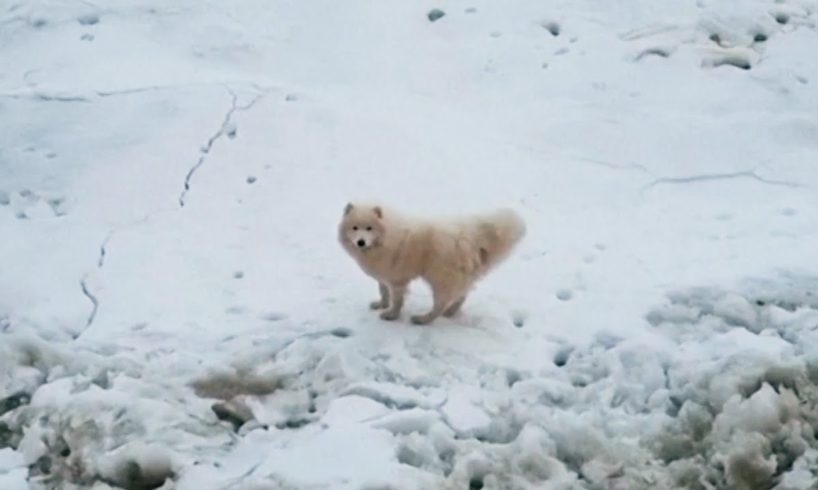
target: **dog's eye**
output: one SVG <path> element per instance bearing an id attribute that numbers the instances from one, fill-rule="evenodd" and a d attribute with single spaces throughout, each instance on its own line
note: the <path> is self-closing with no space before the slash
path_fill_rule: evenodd
<path id="1" fill-rule="evenodd" d="M 372 231 L 372 226 L 367 226 L 366 229 L 368 231 Z"/>
<path id="2" fill-rule="evenodd" d="M 354 226 L 352 227 L 353 231 L 358 231 L 358 226 Z"/>

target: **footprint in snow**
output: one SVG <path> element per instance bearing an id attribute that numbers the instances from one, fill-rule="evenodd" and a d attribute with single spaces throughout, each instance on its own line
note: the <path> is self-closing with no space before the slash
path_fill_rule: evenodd
<path id="1" fill-rule="evenodd" d="M 98 15 L 94 14 L 87 14 L 80 16 L 77 20 L 80 25 L 86 26 L 90 26 L 98 24 L 100 19 Z"/>
<path id="2" fill-rule="evenodd" d="M 511 317 L 512 315 L 512 322 L 515 327 L 520 328 L 524 326 L 527 319 L 527 316 L 525 312 L 518 310 L 512 312 Z"/>
<path id="3" fill-rule="evenodd" d="M 541 26 L 553 36 L 555 37 L 559 36 L 561 32 L 560 24 L 554 21 L 546 21 L 541 23 Z"/>
<path id="4" fill-rule="evenodd" d="M 330 331 L 330 334 L 338 338 L 347 338 L 351 336 L 352 336 L 352 332 L 349 328 L 340 327 L 334 329 Z"/>
<path id="5" fill-rule="evenodd" d="M 781 12 L 777 12 L 779 13 L 774 13 L 773 16 L 776 22 L 781 25 L 785 25 L 789 23 L 790 21 L 790 17 L 787 13 Z"/>
<path id="6" fill-rule="evenodd" d="M 229 137 L 227 138 L 234 139 L 237 135 L 237 128 L 236 124 L 231 122 L 232 123 L 228 123 L 224 130 L 224 133 Z"/>
<path id="7" fill-rule="evenodd" d="M 270 312 L 262 315 L 261 319 L 270 322 L 276 322 L 281 321 L 286 319 L 288 317 L 284 313 L 278 312 Z"/>
<path id="8" fill-rule="evenodd" d="M 670 49 L 666 48 L 656 47 L 652 47 L 654 48 L 649 48 L 642 51 L 635 57 L 635 61 L 640 61 L 645 58 L 650 57 L 669 58 L 672 52 Z"/>
<path id="9" fill-rule="evenodd" d="M 234 306 L 236 305 L 229 307 L 224 311 L 228 314 L 234 315 L 238 315 L 246 313 L 249 311 L 248 308 L 240 306 Z"/>
<path id="10" fill-rule="evenodd" d="M 560 349 L 555 355 L 553 360 L 554 364 L 558 367 L 562 367 L 566 365 L 574 349 L 570 346 Z"/>

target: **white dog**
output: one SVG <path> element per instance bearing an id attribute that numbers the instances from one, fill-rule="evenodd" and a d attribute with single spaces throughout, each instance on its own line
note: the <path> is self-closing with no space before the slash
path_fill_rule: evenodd
<path id="1" fill-rule="evenodd" d="M 473 284 L 504 259 L 525 234 L 526 227 L 521 217 L 513 211 L 504 209 L 488 214 L 443 221 L 420 220 L 402 216 L 391 210 L 375 205 L 360 205 L 351 203 L 346 206 L 338 231 L 338 239 L 344 248 L 358 263 L 364 272 L 378 281 L 380 289 L 380 300 L 371 304 L 371 309 L 382 309 L 381 319 L 394 320 L 399 317 L 409 282 L 420 277 L 429 284 L 433 292 L 434 304 L 428 313 L 410 317 L 414 324 L 428 324 L 441 315 L 452 316 L 459 310 Z"/>

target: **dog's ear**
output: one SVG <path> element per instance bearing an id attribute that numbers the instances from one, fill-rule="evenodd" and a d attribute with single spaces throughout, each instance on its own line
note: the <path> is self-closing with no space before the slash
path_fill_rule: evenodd
<path id="1" fill-rule="evenodd" d="M 381 207 L 380 206 L 376 206 L 373 210 L 375 214 L 379 219 L 383 217 L 383 212 Z"/>
<path id="2" fill-rule="evenodd" d="M 348 202 L 344 209 L 344 215 L 348 215 L 352 210 L 354 207 L 352 203 L 350 202 L 349 204 Z"/>

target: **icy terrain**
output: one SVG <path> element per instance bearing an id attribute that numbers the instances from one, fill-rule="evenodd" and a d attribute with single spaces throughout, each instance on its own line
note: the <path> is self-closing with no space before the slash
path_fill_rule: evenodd
<path id="1" fill-rule="evenodd" d="M 0 2 L 0 489 L 104 488 L 409 490 L 416 489 L 811 489 L 818 479 L 818 0 L 439 1 L 108 1 L 29 0 Z M 429 290 L 416 284 L 401 322 L 382 322 L 367 307 L 378 291 L 336 244 L 335 228 L 345 203 L 371 197 L 415 213 L 451 214 L 511 205 L 525 217 L 530 232 L 510 260 L 478 286 L 458 317 L 421 328 L 407 324 L 408 315 L 429 307 Z"/>

